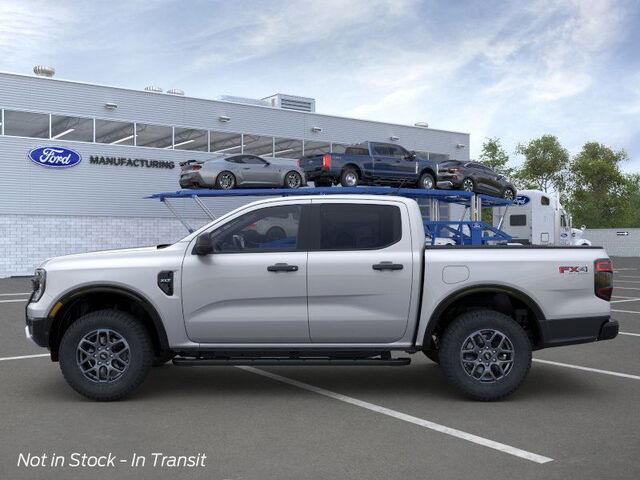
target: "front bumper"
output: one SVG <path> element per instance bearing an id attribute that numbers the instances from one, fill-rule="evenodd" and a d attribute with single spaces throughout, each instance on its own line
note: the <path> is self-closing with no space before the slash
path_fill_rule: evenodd
<path id="1" fill-rule="evenodd" d="M 543 329 L 544 347 L 550 347 L 585 343 L 613 339 L 618 335 L 619 325 L 617 321 L 613 320 L 608 316 L 602 316 L 598 317 L 584 317 L 547 320 L 542 324 Z"/>
<path id="2" fill-rule="evenodd" d="M 51 327 L 53 319 L 49 317 L 41 318 L 34 318 L 27 316 L 26 319 L 25 333 L 27 338 L 40 347 L 49 347 L 49 339 Z"/>

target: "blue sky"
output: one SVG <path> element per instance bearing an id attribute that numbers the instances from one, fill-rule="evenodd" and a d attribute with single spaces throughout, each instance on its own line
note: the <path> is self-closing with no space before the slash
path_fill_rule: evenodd
<path id="1" fill-rule="evenodd" d="M 435 2 L 413 0 L 163 1 L 88 2 L 0 0 L 0 70 L 29 74 L 34 64 L 53 64 L 61 78 L 136 88 L 151 84 L 184 89 L 189 95 L 213 98 L 223 94 L 260 98 L 278 92 L 315 97 L 318 112 L 406 124 L 427 120 L 431 127 L 469 132 L 472 136 L 471 154 L 476 157 L 485 136 L 500 136 L 512 157 L 515 144 L 546 133 L 554 133 L 573 154 L 587 141 L 595 140 L 628 152 L 632 160 L 624 165 L 625 171 L 640 171 L 640 1 L 601 0 L 502 2 L 469 1 Z"/>

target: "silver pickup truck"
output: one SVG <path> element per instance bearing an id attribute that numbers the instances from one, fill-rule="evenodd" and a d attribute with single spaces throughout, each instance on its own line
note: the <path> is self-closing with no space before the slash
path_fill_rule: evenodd
<path id="1" fill-rule="evenodd" d="M 615 338 L 619 325 L 609 317 L 613 275 L 611 262 L 602 248 L 565 248 L 498 246 L 480 247 L 426 246 L 420 207 L 412 199 L 390 196 L 337 195 L 273 198 L 248 204 L 218 219 L 172 245 L 71 255 L 47 260 L 36 270 L 33 293 L 26 309 L 26 335 L 38 345 L 48 348 L 69 384 L 82 395 L 97 400 L 114 400 L 126 396 L 142 382 L 151 367 L 173 359 L 173 365 L 407 365 L 411 359 L 405 355 L 422 352 L 440 365 L 450 382 L 466 395 L 479 400 L 497 400 L 517 390 L 530 369 L 532 350 Z"/>

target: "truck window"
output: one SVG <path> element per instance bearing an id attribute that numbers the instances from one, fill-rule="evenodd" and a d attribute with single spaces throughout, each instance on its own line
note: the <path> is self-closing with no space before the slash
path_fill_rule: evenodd
<path id="1" fill-rule="evenodd" d="M 511 215 L 510 218 L 510 226 L 526 226 L 526 215 L 524 214 L 519 214 L 517 215 Z"/>
<path id="2" fill-rule="evenodd" d="M 346 148 L 345 153 L 347 155 L 359 155 L 368 156 L 368 149 L 364 148 L 356 147 L 350 147 Z"/>
<path id="3" fill-rule="evenodd" d="M 550 201 L 549 197 L 543 196 L 541 198 L 541 205 L 546 206 L 550 205 Z"/>
<path id="4" fill-rule="evenodd" d="M 369 150 L 367 145 L 365 144 L 359 144 L 355 145 L 351 145 L 345 149 L 345 154 L 348 155 L 361 155 L 368 156 L 369 154 Z"/>
<path id="5" fill-rule="evenodd" d="M 322 204 L 319 209 L 320 217 L 319 227 L 320 231 L 320 250 L 360 250 L 381 249 L 398 242 L 402 237 L 401 222 L 401 213 L 399 207 L 390 205 L 336 204 Z"/>
<path id="6" fill-rule="evenodd" d="M 273 251 L 296 251 L 298 244 L 298 231 L 302 209 L 300 205 L 270 207 L 252 211 L 237 218 L 219 228 L 212 233 L 211 240 L 216 253 L 257 253 Z"/>

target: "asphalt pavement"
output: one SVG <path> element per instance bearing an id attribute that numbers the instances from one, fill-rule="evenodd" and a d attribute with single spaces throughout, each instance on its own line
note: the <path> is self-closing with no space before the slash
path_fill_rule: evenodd
<path id="1" fill-rule="evenodd" d="M 126 401 L 99 404 L 80 397 L 66 385 L 57 365 L 24 338 L 24 311 L 30 283 L 25 278 L 0 280 L 0 439 L 0 479 L 200 478 L 205 479 L 404 479 L 409 478 L 450 479 L 640 479 L 640 258 L 619 258 L 614 261 L 616 272 L 612 314 L 621 324 L 621 335 L 611 341 L 536 351 L 533 367 L 523 387 L 506 401 L 480 404 L 463 398 L 448 385 L 438 367 L 420 354 L 406 367 L 292 367 L 262 368 L 165 366 L 153 369 L 144 384 Z M 87 456 L 115 455 L 114 467 L 70 466 Z M 191 456 L 205 465 L 170 467 L 172 456 Z M 164 466 L 153 466 L 153 459 L 164 460 Z M 50 466 L 61 458 L 65 466 Z M 41 461 L 46 466 L 23 466 Z"/>

